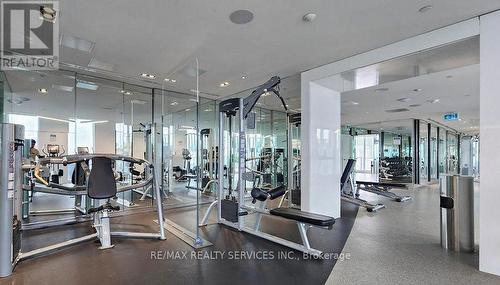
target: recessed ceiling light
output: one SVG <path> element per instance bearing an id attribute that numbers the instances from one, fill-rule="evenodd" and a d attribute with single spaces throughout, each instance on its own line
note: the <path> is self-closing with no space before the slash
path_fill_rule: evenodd
<path id="1" fill-rule="evenodd" d="M 144 100 L 135 99 L 137 100 L 131 100 L 131 104 L 135 104 L 144 105 L 148 102 Z"/>
<path id="2" fill-rule="evenodd" d="M 354 105 L 359 105 L 359 103 L 354 101 L 351 101 L 351 104 Z"/>
<path id="3" fill-rule="evenodd" d="M 317 14 L 313 13 L 308 13 L 304 15 L 302 19 L 303 19 L 304 22 L 308 22 L 308 23 L 312 22 L 317 18 Z"/>
<path id="4" fill-rule="evenodd" d="M 8 99 L 6 100 L 10 103 L 13 103 L 17 105 L 20 105 L 31 100 L 31 99 L 24 97 L 17 97 L 19 98 L 12 99 Z"/>
<path id="5" fill-rule="evenodd" d="M 434 99 L 430 100 L 428 100 L 426 101 L 432 104 L 438 103 L 440 100 L 441 99 Z"/>
<path id="6" fill-rule="evenodd" d="M 412 90 L 415 92 L 420 92 L 423 90 L 421 88 L 417 88 Z"/>
<path id="7" fill-rule="evenodd" d="M 152 74 L 142 73 L 141 72 L 141 76 L 145 78 L 151 79 L 155 79 L 156 77 L 156 76 Z"/>
<path id="8" fill-rule="evenodd" d="M 241 79 L 245 80 L 246 78 L 247 80 L 247 76 L 243 75 L 242 77 L 241 75 Z"/>
<path id="9" fill-rule="evenodd" d="M 389 88 L 378 88 L 373 91 L 377 92 L 385 92 L 389 90 Z"/>
<path id="10" fill-rule="evenodd" d="M 421 7 L 418 11 L 418 12 L 423 13 L 430 11 L 433 7 L 432 5 L 428 5 Z"/>
<path id="11" fill-rule="evenodd" d="M 191 109 L 187 108 L 189 109 L 185 109 L 186 112 L 191 111 Z"/>
<path id="12" fill-rule="evenodd" d="M 176 83 L 176 79 L 171 79 L 172 84 L 173 83 Z"/>
<path id="13" fill-rule="evenodd" d="M 223 82 L 219 84 L 219 87 L 226 87 L 230 85 L 230 83 L 226 81 L 227 82 Z"/>
<path id="14" fill-rule="evenodd" d="M 208 112 L 212 111 L 212 109 L 208 108 L 203 111 Z"/>
<path id="15" fill-rule="evenodd" d="M 49 91 L 45 88 L 41 88 L 37 90 L 39 91 L 38 92 L 41 94 L 47 94 L 48 92 Z"/>
<path id="16" fill-rule="evenodd" d="M 51 87 L 54 89 L 56 89 L 67 92 L 72 92 L 73 90 L 73 86 L 69 86 L 53 84 L 52 85 Z"/>
<path id="17" fill-rule="evenodd" d="M 88 40 L 65 34 L 61 34 L 61 45 L 65 47 L 69 47 L 70 48 L 79 50 L 88 53 L 92 53 L 94 49 L 95 45 L 95 43 Z M 91 68 L 92 58 L 89 64 Z"/>
<path id="18" fill-rule="evenodd" d="M 233 12 L 232 12 L 229 17 L 231 21 L 232 22 L 236 24 L 246 24 L 252 21 L 254 16 L 252 12 L 248 10 L 238 10 Z"/>
<path id="19" fill-rule="evenodd" d="M 98 85 L 95 84 L 95 83 L 88 81 L 78 80 L 78 81 L 76 85 L 77 88 L 92 90 L 94 91 L 98 89 Z"/>
<path id="20" fill-rule="evenodd" d="M 410 98 L 400 98 L 398 99 L 397 100 L 397 101 L 402 102 L 406 102 L 410 101 Z"/>
<path id="21" fill-rule="evenodd" d="M 178 102 L 175 101 L 170 104 L 171 105 L 173 106 L 178 105 Z"/>
<path id="22" fill-rule="evenodd" d="M 125 95 L 132 95 L 132 92 L 125 90 L 120 90 L 120 94 L 121 93 Z"/>
<path id="23" fill-rule="evenodd" d="M 51 22 L 55 22 L 56 12 L 52 7 L 46 6 L 40 6 L 40 13 L 44 21 L 45 20 Z"/>

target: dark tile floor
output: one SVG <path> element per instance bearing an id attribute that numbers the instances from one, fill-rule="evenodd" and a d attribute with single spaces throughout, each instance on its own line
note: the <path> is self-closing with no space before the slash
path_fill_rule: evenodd
<path id="1" fill-rule="evenodd" d="M 302 260 L 302 254 L 284 247 L 250 235 L 241 233 L 224 226 L 211 224 L 201 230 L 203 237 L 215 244 L 200 251 L 211 258 L 197 259 L 191 257 L 193 249 L 167 231 L 167 241 L 122 239 L 114 239 L 115 248 L 103 251 L 98 249 L 98 243 L 88 242 L 45 256 L 19 263 L 11 277 L 0 279 L 0 284 L 195 284 L 323 284 L 328 277 L 336 260 Z M 312 228 L 309 235 L 313 247 L 332 253 L 340 253 L 350 232 L 358 209 L 350 204 L 344 204 L 342 213 L 343 218 L 338 220 L 331 231 Z M 84 235 L 92 231 L 88 222 L 74 225 L 31 231 L 24 234 L 23 247 L 25 251 L 71 238 Z M 128 215 L 112 218 L 112 230 L 141 231 L 155 231 L 155 212 Z M 277 218 L 267 217 L 262 220 L 262 230 L 298 241 L 299 237 L 295 224 Z M 195 230 L 196 211 L 192 208 L 167 211 L 167 217 L 177 223 L 191 230 Z M 166 251 L 187 255 L 186 259 L 175 259 L 171 258 L 156 260 L 151 258 L 151 252 Z M 271 254 L 274 259 L 236 258 L 242 252 L 256 252 L 269 258 Z M 281 253 L 294 259 L 276 258 Z M 223 252 L 225 258 L 220 258 Z"/>

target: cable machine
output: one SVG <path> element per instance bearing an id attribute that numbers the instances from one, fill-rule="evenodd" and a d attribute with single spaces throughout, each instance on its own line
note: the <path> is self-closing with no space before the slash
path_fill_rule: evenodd
<path id="1" fill-rule="evenodd" d="M 291 208 L 282 208 L 266 209 L 267 201 L 282 197 L 286 192 L 286 185 L 282 184 L 272 189 L 265 189 L 259 188 L 254 185 L 248 198 L 252 200 L 252 204 L 260 203 L 256 206 L 246 205 L 246 181 L 253 176 L 246 173 L 246 128 L 245 121 L 260 97 L 267 92 L 272 92 L 279 98 L 285 110 L 288 111 L 285 103 L 279 92 L 280 78 L 275 76 L 252 92 L 250 96 L 243 98 L 234 98 L 223 101 L 219 105 L 219 128 L 218 195 L 217 200 L 211 204 L 199 226 L 206 225 L 211 211 L 217 206 L 218 211 L 217 222 L 236 229 L 315 256 L 321 256 L 322 252 L 311 247 L 306 231 L 312 226 L 331 229 L 335 221 L 332 217 L 310 213 Z M 263 215 L 270 215 L 296 222 L 302 240 L 302 244 L 297 243 L 260 231 L 260 222 Z M 257 215 L 257 222 L 252 226 L 246 226 L 245 217 L 251 214 Z M 233 121 L 237 122 L 237 142 L 233 142 Z M 228 148 L 228 165 L 226 175 L 224 171 L 224 164 L 226 160 L 226 152 Z M 229 136 L 226 146 L 225 134 L 226 121 L 228 126 L 227 132 Z M 234 170 L 232 164 L 237 164 Z"/>

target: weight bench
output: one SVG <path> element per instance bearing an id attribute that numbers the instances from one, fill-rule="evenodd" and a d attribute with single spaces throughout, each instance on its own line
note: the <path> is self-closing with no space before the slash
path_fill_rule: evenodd
<path id="1" fill-rule="evenodd" d="M 341 179 L 341 200 L 366 208 L 368 212 L 374 212 L 386 207 L 382 204 L 372 204 L 364 200 L 359 198 L 359 189 L 355 186 L 354 174 L 355 164 L 356 160 L 352 159 L 349 159 L 342 174 Z"/>
<path id="2" fill-rule="evenodd" d="M 280 207 L 269 210 L 265 207 L 268 200 L 273 200 L 280 197 L 286 193 L 286 186 L 279 186 L 269 190 L 265 190 L 254 187 L 250 193 L 253 199 L 252 203 L 261 202 L 259 207 L 243 205 L 239 207 L 247 212 L 237 213 L 237 217 L 247 215 L 250 213 L 255 213 L 258 215 L 256 223 L 253 228 L 247 227 L 241 227 L 242 231 L 252 234 L 271 241 L 312 255 L 318 257 L 322 257 L 322 251 L 312 248 L 307 235 L 307 230 L 313 226 L 331 230 L 335 222 L 334 218 L 328 216 L 306 212 L 298 209 Z M 297 222 L 298 229 L 302 240 L 302 244 L 297 243 L 260 231 L 260 223 L 263 214 L 277 217 Z M 222 213 L 224 218 L 226 213 Z"/>
<path id="3" fill-rule="evenodd" d="M 325 227 L 331 229 L 334 223 L 335 223 L 335 219 L 331 217 L 326 216 L 307 212 L 294 208 L 289 208 L 281 207 L 270 210 L 270 215 L 283 217 L 284 218 L 294 220 L 298 222 L 305 223 L 319 227 Z"/>
<path id="4" fill-rule="evenodd" d="M 393 185 L 391 185 L 387 183 L 367 182 L 363 181 L 356 181 L 357 188 L 361 190 L 382 196 L 386 197 L 393 200 L 397 202 L 403 202 L 408 201 L 413 199 L 412 197 L 408 196 L 401 196 L 397 194 L 390 191 L 392 186 Z M 398 186 L 402 185 L 403 187 L 407 187 L 403 184 L 398 184 Z"/>
<path id="5" fill-rule="evenodd" d="M 187 174 L 183 175 L 183 178 L 187 179 L 188 182 L 186 186 L 187 189 L 191 189 L 201 191 L 201 189 L 199 189 L 195 186 L 191 186 L 191 183 L 193 179 L 197 179 L 197 175 L 193 174 Z"/>

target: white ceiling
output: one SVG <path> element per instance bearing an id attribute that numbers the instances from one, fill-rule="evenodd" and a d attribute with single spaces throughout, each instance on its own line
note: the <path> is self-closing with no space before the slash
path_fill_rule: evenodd
<path id="1" fill-rule="evenodd" d="M 77 37 L 96 43 L 91 53 L 65 47 L 61 52 L 63 62 L 86 67 L 92 58 L 114 66 L 113 74 L 137 79 L 142 72 L 158 75 L 154 81 L 161 84 L 162 78 L 179 76 L 178 81 L 169 87 L 186 92 L 196 86 L 193 79 L 185 75 L 185 66 L 193 66 L 194 58 L 198 58 L 201 70 L 207 71 L 200 76 L 200 91 L 211 94 L 227 96 L 263 83 L 272 75 L 287 76 L 366 51 L 500 8 L 500 0 L 445 0 L 435 1 L 389 0 L 356 1 L 348 0 L 322 0 L 300 1 L 281 0 L 265 1 L 221 0 L 217 1 L 195 0 L 187 1 L 177 0 L 163 1 L 159 0 L 139 1 L 135 0 L 105 1 L 101 0 L 71 1 L 67 0 L 60 3 L 60 28 L 64 35 Z M 239 9 L 248 9 L 254 13 L 254 20 L 247 25 L 237 25 L 230 22 L 228 14 Z M 308 24 L 302 21 L 302 16 L 309 12 L 318 13 L 317 21 Z M 419 8 L 430 3 L 433 9 L 426 13 L 418 13 Z M 219 83 L 226 81 L 231 82 L 228 87 L 220 88 Z M 246 75 L 248 79 L 242 80 L 241 75 Z"/>
<path id="2" fill-rule="evenodd" d="M 433 120 L 439 123 L 463 132 L 477 131 L 479 124 L 479 63 L 454 69 L 387 83 L 363 89 L 350 91 L 342 93 L 342 123 L 346 125 L 385 128 L 380 122 L 386 122 L 410 118 Z M 462 121 L 444 122 L 443 115 L 448 112 L 458 112 Z M 405 107 L 409 111 L 394 113 L 390 113 L 386 110 L 400 109 Z M 374 91 L 381 88 L 389 88 L 384 92 Z M 397 101 L 407 97 L 406 102 Z M 436 103 L 429 102 L 436 99 L 440 100 Z M 415 107 L 409 107 L 414 104 L 419 105 Z M 415 89 L 422 89 L 416 93 Z"/>

